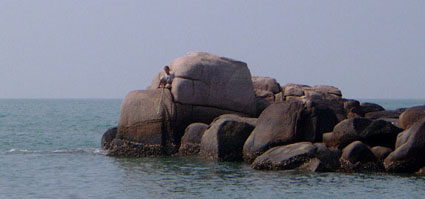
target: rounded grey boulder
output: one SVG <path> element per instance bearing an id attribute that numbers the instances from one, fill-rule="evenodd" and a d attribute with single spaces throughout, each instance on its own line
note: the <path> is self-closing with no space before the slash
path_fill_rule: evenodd
<path id="1" fill-rule="evenodd" d="M 256 112 L 255 107 L 255 101 L 254 90 L 250 72 L 246 63 L 202 52 L 193 52 L 172 61 L 169 66 L 175 75 L 171 91 L 176 103 L 192 105 L 196 106 L 209 107 L 243 113 L 254 116 Z M 151 89 L 155 89 L 159 83 L 159 79 L 162 73 L 161 71 L 152 82 Z"/>

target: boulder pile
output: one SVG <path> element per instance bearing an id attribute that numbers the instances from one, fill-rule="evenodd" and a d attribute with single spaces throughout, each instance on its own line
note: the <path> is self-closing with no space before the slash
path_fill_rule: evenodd
<path id="1" fill-rule="evenodd" d="M 338 171 L 343 172 L 425 172 L 425 106 L 420 106 L 395 110 L 385 110 L 381 105 L 370 103 L 362 103 L 353 99 L 345 99 L 338 88 L 324 85 L 312 86 L 297 84 L 288 84 L 281 86 L 274 78 L 266 77 L 252 76 L 246 63 L 202 52 L 194 52 L 174 60 L 169 65 L 175 77 L 170 89 L 158 87 L 163 71 L 159 72 L 148 89 L 129 92 L 123 101 L 118 126 L 107 130 L 102 138 L 102 147 L 111 156 L 140 157 L 150 157 L 178 155 L 196 155 L 217 161 L 239 161 L 251 164 L 251 168 L 263 170 L 277 170 L 298 169 L 316 172 Z"/>

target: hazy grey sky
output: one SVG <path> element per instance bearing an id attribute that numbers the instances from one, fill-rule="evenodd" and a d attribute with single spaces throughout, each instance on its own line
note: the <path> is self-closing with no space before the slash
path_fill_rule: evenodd
<path id="1" fill-rule="evenodd" d="M 154 1 L 106 0 L 74 1 L 46 0 L 0 0 L 0 98 L 122 98 L 131 90 L 146 88 L 159 70 L 173 59 L 192 51 L 204 51 L 247 62 L 252 75 L 275 77 L 282 85 L 289 83 L 298 83 L 311 85 L 324 84 L 339 87 L 346 98 L 425 98 L 425 0 L 344 1 L 338 0 L 285 1 L 187 0 Z"/>

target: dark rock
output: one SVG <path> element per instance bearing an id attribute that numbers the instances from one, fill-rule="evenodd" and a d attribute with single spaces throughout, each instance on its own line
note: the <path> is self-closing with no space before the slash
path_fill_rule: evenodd
<path id="1" fill-rule="evenodd" d="M 200 149 L 200 156 L 220 161 L 242 161 L 243 159 L 242 150 L 244 143 L 255 127 L 254 120 L 241 118 L 237 116 L 233 115 L 223 115 L 216 119 L 204 133 L 201 140 Z"/>
<path id="2" fill-rule="evenodd" d="M 184 135 L 182 138 L 181 144 L 179 150 L 179 154 L 186 155 L 196 154 L 199 153 L 201 140 L 204 133 L 209 126 L 209 125 L 202 123 L 193 123 L 186 128 Z"/>
<path id="3" fill-rule="evenodd" d="M 406 109 L 400 116 L 399 118 L 400 120 L 400 124 L 402 128 L 407 129 L 416 122 L 425 117 L 425 105 L 421 106 L 417 106 Z"/>
<path id="4" fill-rule="evenodd" d="M 111 143 L 116 136 L 117 132 L 117 127 L 115 127 L 108 129 L 103 135 L 101 141 L 101 146 L 104 150 L 108 150 L 110 147 Z"/>
<path id="5" fill-rule="evenodd" d="M 303 103 L 296 101 L 290 102 L 284 101 L 286 102 L 271 105 L 265 109 L 259 118 L 256 127 L 244 144 L 243 151 L 245 161 L 250 162 L 267 150 L 275 146 L 283 145 L 305 140 L 308 141 L 315 141 L 315 135 L 312 129 L 310 118 L 310 113 L 307 112 Z"/>
<path id="6" fill-rule="evenodd" d="M 399 119 L 389 118 L 381 118 L 379 119 L 385 121 L 389 122 L 396 127 L 402 129 L 399 122 Z"/>
<path id="7" fill-rule="evenodd" d="M 388 110 L 384 111 L 370 112 L 364 115 L 366 116 L 364 117 L 375 120 L 377 119 L 386 118 L 391 118 L 398 119 L 401 113 L 399 111 L 395 110 Z"/>
<path id="8" fill-rule="evenodd" d="M 364 114 L 363 110 L 360 105 L 360 102 L 356 100 L 352 100 L 351 99 L 347 100 L 343 100 L 344 104 L 344 109 L 346 113 L 347 118 L 349 119 L 359 117 L 364 117 L 365 114 Z"/>
<path id="9" fill-rule="evenodd" d="M 308 170 L 315 172 L 329 172 L 336 171 L 340 168 L 340 164 L 339 159 L 341 155 L 342 151 L 336 148 L 328 148 L 326 144 L 322 143 L 316 143 L 314 144 L 317 148 L 317 149 L 315 153 L 316 158 L 320 161 L 313 161 L 313 165 L 309 167 L 310 169 Z M 319 163 L 321 164 L 316 164 Z"/>
<path id="10" fill-rule="evenodd" d="M 294 169 L 304 164 L 314 158 L 317 147 L 312 144 L 313 143 L 307 142 L 302 142 L 283 146 L 275 147 L 270 149 L 260 156 L 258 156 L 252 164 L 251 167 L 255 169 L 264 170 L 283 170 Z"/>
<path id="11" fill-rule="evenodd" d="M 369 148 L 369 147 L 360 141 L 354 141 L 354 142 L 345 147 L 342 152 L 341 159 L 340 158 L 342 170 L 350 172 L 355 171 L 353 172 L 374 171 L 382 171 L 383 167 L 377 160 L 375 156 Z"/>
<path id="12" fill-rule="evenodd" d="M 256 102 L 256 116 L 259 116 L 262 112 L 266 108 L 271 104 L 275 103 L 275 96 L 272 92 L 263 90 L 253 90 L 255 91 L 256 99 L 255 104 Z"/>
<path id="13" fill-rule="evenodd" d="M 393 125 L 389 122 L 382 120 L 374 120 L 373 122 L 360 133 L 360 140 L 366 144 L 370 146 L 382 146 L 394 149 L 397 136 L 404 129 L 401 129 Z"/>
<path id="14" fill-rule="evenodd" d="M 323 141 L 330 146 L 335 147 L 337 147 L 341 149 L 343 148 L 352 142 L 361 139 L 361 135 L 362 131 L 368 127 L 372 122 L 373 121 L 368 119 L 362 118 L 354 118 L 350 119 L 347 119 L 337 124 L 334 129 L 332 133 L 327 134 L 323 136 Z"/>
<path id="15" fill-rule="evenodd" d="M 315 137 L 314 141 L 317 142 L 322 142 L 322 134 L 333 130 L 334 126 L 338 123 L 338 119 L 333 109 L 329 108 L 328 104 L 324 103 L 321 103 L 324 101 L 310 101 L 312 102 L 307 104 L 307 111 L 309 112 L 310 116 L 310 121 L 306 120 L 311 124 L 308 125 L 311 125 L 311 129 L 314 133 Z"/>
<path id="16" fill-rule="evenodd" d="M 369 113 L 370 112 L 385 111 L 385 109 L 381 106 L 377 104 L 373 103 L 369 103 L 365 102 L 367 103 L 362 103 L 361 106 L 362 109 L 365 114 Z"/>
<path id="17" fill-rule="evenodd" d="M 374 154 L 377 159 L 382 161 L 392 152 L 394 151 L 390 148 L 380 146 L 376 146 L 372 148 L 371 149 L 372 153 Z"/>
<path id="18" fill-rule="evenodd" d="M 425 166 L 425 158 L 422 157 L 425 153 L 425 117 L 415 123 L 408 129 L 402 132 L 398 138 L 397 137 L 396 149 L 385 159 L 384 164 L 387 171 L 392 172 L 415 172 L 422 167 Z"/>
<path id="19" fill-rule="evenodd" d="M 270 149 L 260 156 L 255 159 L 251 166 L 252 168 L 262 170 L 280 170 L 297 169 L 306 170 L 314 172 L 327 172 L 334 171 L 338 170 L 340 166 L 339 159 L 341 152 L 337 149 L 330 149 L 323 143 L 317 143 L 313 145 L 309 142 L 302 142 L 283 146 L 275 147 Z"/>
<path id="20" fill-rule="evenodd" d="M 337 122 L 339 122 L 345 119 L 346 119 L 346 112 L 344 108 L 344 102 L 342 99 L 338 98 L 328 98 L 327 96 L 323 96 L 318 98 L 311 98 L 307 96 L 303 98 L 305 101 L 305 105 L 306 103 L 308 107 L 310 104 L 319 105 L 322 107 L 326 107 L 329 109 L 333 110 L 334 113 L 337 119 Z"/>

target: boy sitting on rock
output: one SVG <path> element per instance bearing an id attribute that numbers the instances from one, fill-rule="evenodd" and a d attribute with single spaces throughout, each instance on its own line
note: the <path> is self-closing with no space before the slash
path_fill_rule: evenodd
<path id="1" fill-rule="evenodd" d="M 173 72 L 170 72 L 170 70 L 169 66 L 165 66 L 164 69 L 165 73 L 166 74 L 160 77 L 160 82 L 158 86 L 158 88 L 164 88 L 171 89 L 171 85 L 174 78 L 175 77 Z"/>

